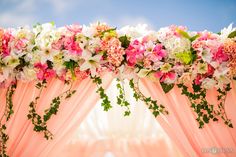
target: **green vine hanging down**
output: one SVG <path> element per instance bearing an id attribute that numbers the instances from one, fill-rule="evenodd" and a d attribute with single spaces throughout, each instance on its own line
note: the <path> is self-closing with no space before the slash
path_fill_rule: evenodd
<path id="1" fill-rule="evenodd" d="M 225 109 L 225 102 L 227 94 L 227 92 L 231 90 L 230 84 L 226 84 L 228 85 L 222 89 L 224 90 L 218 89 L 217 92 L 218 90 L 218 94 L 217 98 L 218 102 L 219 102 L 217 106 L 218 106 L 218 110 L 216 111 L 215 112 L 216 115 L 220 116 L 222 120 L 223 120 L 226 125 L 232 128 L 233 128 L 233 127 L 232 123 L 230 119 L 228 119 Z"/>
<path id="2" fill-rule="evenodd" d="M 204 124 L 206 124 L 210 122 L 210 120 L 217 121 L 220 116 L 225 123 L 227 126 L 232 127 L 232 123 L 231 122 L 227 117 L 225 113 L 224 107 L 224 103 L 226 96 L 226 91 L 229 91 L 231 86 L 227 85 L 228 86 L 224 89 L 227 90 L 225 91 L 218 90 L 219 94 L 218 99 L 219 103 L 218 106 L 219 110 L 214 110 L 214 105 L 208 103 L 206 99 L 206 89 L 201 88 L 199 85 L 195 85 L 193 82 L 192 86 L 193 90 L 193 93 L 192 93 L 188 91 L 188 87 L 183 84 L 178 84 L 177 86 L 182 89 L 182 94 L 187 96 L 191 104 L 191 106 L 196 114 L 197 114 L 197 118 L 196 119 L 199 124 L 199 128 L 203 128 Z"/>
<path id="3" fill-rule="evenodd" d="M 102 86 L 102 81 L 100 77 L 98 76 L 94 76 L 94 77 L 90 75 L 90 77 L 97 86 L 97 88 L 98 88 L 96 92 L 99 93 L 100 97 L 102 101 L 101 107 L 102 106 L 105 112 L 106 111 L 107 111 L 112 108 L 111 102 L 110 101 L 108 97 L 105 92 L 104 88 Z"/>
<path id="4" fill-rule="evenodd" d="M 8 157 L 6 150 L 7 147 L 6 144 L 9 138 L 9 137 L 6 132 L 7 127 L 6 124 L 10 119 L 12 114 L 14 113 L 13 108 L 13 96 L 15 92 L 15 90 L 17 86 L 17 82 L 14 83 L 10 86 L 8 88 L 6 94 L 6 102 L 4 114 L 2 116 L 0 120 L 1 120 L 0 123 L 0 150 L 1 152 L 0 157 Z M 4 123 L 2 122 L 4 117 L 6 118 L 6 122 Z"/>
<path id="5" fill-rule="evenodd" d="M 121 82 L 118 78 L 117 80 L 117 84 L 116 86 L 119 92 L 119 95 L 117 97 L 117 104 L 121 106 L 121 107 L 125 107 L 126 109 L 124 113 L 124 116 L 129 116 L 131 112 L 130 109 L 130 104 L 126 99 L 125 95 L 124 82 Z"/>
<path id="6" fill-rule="evenodd" d="M 75 90 L 71 90 L 72 86 L 72 82 L 70 88 L 58 96 L 54 98 L 53 99 L 51 103 L 49 108 L 44 111 L 43 119 L 36 111 L 36 108 L 37 102 L 40 97 L 43 88 L 46 88 L 46 84 L 47 84 L 46 80 L 43 80 L 43 81 L 36 84 L 36 86 L 39 90 L 40 89 L 39 95 L 30 103 L 29 108 L 30 106 L 29 113 L 27 116 L 31 121 L 34 126 L 34 131 L 39 132 L 43 132 L 46 139 L 51 139 L 53 138 L 53 134 L 47 129 L 47 121 L 50 120 L 51 116 L 57 114 L 61 101 L 63 98 L 67 99 L 71 97 L 76 91 Z"/>
<path id="7" fill-rule="evenodd" d="M 161 114 L 168 114 L 168 112 L 163 105 L 160 104 L 160 105 L 157 104 L 157 100 L 152 100 L 152 98 L 150 97 L 146 97 L 142 94 L 140 90 L 139 91 L 138 83 L 134 83 L 133 79 L 131 79 L 129 83 L 130 87 L 133 89 L 134 95 L 133 95 L 136 100 L 136 101 L 140 100 L 144 102 L 145 102 L 145 103 L 148 107 L 151 111 L 152 110 L 153 115 L 156 117 Z"/>

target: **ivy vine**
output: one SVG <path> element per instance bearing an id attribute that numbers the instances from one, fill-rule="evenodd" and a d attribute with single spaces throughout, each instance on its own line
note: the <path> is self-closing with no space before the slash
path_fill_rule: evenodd
<path id="1" fill-rule="evenodd" d="M 99 93 L 100 97 L 102 101 L 101 107 L 102 106 L 105 112 L 106 111 L 107 111 L 112 108 L 111 102 L 110 101 L 106 93 L 105 92 L 104 88 L 102 86 L 102 79 L 98 76 L 94 76 L 94 77 L 90 75 L 90 77 L 97 86 L 97 88 L 98 88 L 96 92 Z"/>
<path id="2" fill-rule="evenodd" d="M 46 80 L 43 80 L 43 81 L 36 84 L 36 86 L 39 90 L 40 89 L 39 95 L 30 103 L 29 108 L 30 106 L 29 112 L 27 116 L 30 121 L 31 119 L 31 121 L 34 126 L 34 131 L 38 132 L 42 132 L 44 133 L 44 137 L 48 140 L 53 138 L 53 134 L 47 129 L 47 122 L 52 116 L 57 114 L 59 107 L 63 98 L 67 99 L 71 97 L 76 91 L 75 90 L 71 90 L 72 86 L 72 83 L 70 87 L 70 88 L 58 96 L 54 98 L 53 99 L 51 103 L 49 108 L 44 111 L 44 115 L 42 117 L 37 113 L 36 108 L 37 102 L 40 97 L 43 88 L 46 88 L 46 84 L 47 84 Z"/>
<path id="3" fill-rule="evenodd" d="M 131 79 L 129 83 L 130 87 L 132 88 L 134 93 L 133 95 L 136 100 L 136 101 L 140 100 L 144 102 L 145 102 L 145 103 L 148 107 L 151 111 L 152 110 L 153 115 L 156 117 L 161 114 L 168 114 L 168 112 L 162 104 L 158 105 L 157 102 L 157 100 L 153 100 L 151 97 L 147 97 L 143 95 L 139 89 L 138 84 L 138 82 L 134 83 L 133 79 Z"/>
<path id="4" fill-rule="evenodd" d="M 8 157 L 7 152 L 6 153 L 7 146 L 6 144 L 9 138 L 9 137 L 6 132 L 7 127 L 6 124 L 10 119 L 12 114 L 14 113 L 13 108 L 13 96 L 15 92 L 15 90 L 17 86 L 17 82 L 13 82 L 8 88 L 6 94 L 6 102 L 4 114 L 2 115 L 0 123 L 0 150 L 1 152 L 0 157 Z M 3 119 L 5 117 L 5 122 L 4 124 Z"/>
<path id="5" fill-rule="evenodd" d="M 125 95 L 125 91 L 123 82 L 121 82 L 118 78 L 117 80 L 117 84 L 116 86 L 119 92 L 119 95 L 117 97 L 117 104 L 121 106 L 121 107 L 125 107 L 126 109 L 124 113 L 124 116 L 129 116 L 131 112 L 130 109 L 130 104 L 126 99 Z"/>
<path id="6" fill-rule="evenodd" d="M 228 84 L 222 89 L 224 90 L 219 89 L 217 90 L 218 94 L 217 99 L 219 103 L 217 104 L 218 108 L 219 109 L 215 111 L 215 114 L 221 117 L 221 118 L 227 126 L 231 127 L 232 129 L 233 127 L 232 123 L 230 119 L 228 119 L 225 109 L 225 102 L 227 94 L 227 92 L 231 90 L 230 84 Z"/>
<path id="7" fill-rule="evenodd" d="M 180 84 L 177 85 L 177 86 L 182 89 L 182 94 L 187 96 L 191 104 L 191 109 L 192 107 L 194 111 L 197 115 L 197 117 L 196 119 L 199 124 L 199 128 L 203 128 L 205 124 L 209 123 L 211 119 L 213 121 L 218 121 L 220 116 L 223 121 L 224 119 L 225 124 L 229 126 L 229 127 L 233 127 L 231 121 L 227 118 L 224 107 L 224 104 L 227 92 L 228 91 L 230 90 L 230 86 L 228 84 L 227 87 L 226 86 L 225 91 L 218 89 L 218 93 L 219 93 L 217 100 L 219 101 L 218 108 L 220 109 L 216 110 L 215 111 L 214 106 L 213 104 L 209 104 L 207 100 L 206 99 L 206 92 L 207 90 L 203 88 L 199 85 L 192 84 L 193 92 L 189 92 L 188 87 L 182 83 Z"/>

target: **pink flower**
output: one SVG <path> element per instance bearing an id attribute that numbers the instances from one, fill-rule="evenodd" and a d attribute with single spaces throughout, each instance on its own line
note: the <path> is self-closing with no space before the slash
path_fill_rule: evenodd
<path id="1" fill-rule="evenodd" d="M 51 69 L 48 69 L 48 65 L 46 64 L 39 63 L 35 63 L 34 66 L 34 67 L 38 69 L 37 75 L 36 73 L 38 79 L 41 80 L 47 80 L 55 76 L 56 74 L 55 70 Z"/>
<path id="2" fill-rule="evenodd" d="M 225 62 L 223 61 L 228 61 L 229 58 L 227 54 L 225 52 L 224 54 L 223 47 L 224 46 L 221 46 L 219 47 L 217 52 L 213 54 L 213 60 L 215 60 L 219 62 L 220 63 Z"/>
<path id="3" fill-rule="evenodd" d="M 17 50 L 21 50 L 25 48 L 26 46 L 26 40 L 20 39 L 22 40 L 18 40 L 14 43 L 16 44 L 14 45 Z"/>
<path id="4" fill-rule="evenodd" d="M 117 67 L 120 65 L 124 58 L 123 56 L 125 52 L 124 53 L 124 49 L 121 46 L 121 41 L 120 43 L 119 39 L 115 38 L 111 38 L 110 40 L 106 41 L 102 41 L 102 45 L 101 49 L 107 51 L 107 58 L 108 62 Z"/>
<path id="5" fill-rule="evenodd" d="M 2 51 L 3 52 L 1 52 L 4 58 L 5 57 L 10 55 L 11 48 L 10 50 L 9 44 L 11 40 L 12 41 L 14 37 L 12 35 L 10 32 L 4 32 L 6 33 L 2 32 L 4 33 L 1 40 L 3 40 L 1 42 L 2 46 L 1 44 L 2 48 L 1 47 Z"/>
<path id="6" fill-rule="evenodd" d="M 202 82 L 203 77 L 201 75 L 197 75 L 197 76 L 194 81 L 194 82 L 196 85 L 200 85 Z"/>
<path id="7" fill-rule="evenodd" d="M 164 82 L 166 79 L 175 80 L 176 76 L 177 75 L 173 72 L 170 72 L 164 73 L 160 71 L 159 71 L 155 73 L 154 76 L 159 79 L 160 79 L 160 82 Z"/>
<path id="8" fill-rule="evenodd" d="M 214 73 L 215 70 L 209 63 L 208 66 L 207 76 L 212 76 Z"/>
<path id="9" fill-rule="evenodd" d="M 158 59 L 160 60 L 165 57 L 166 57 L 167 53 L 164 49 L 161 48 L 164 47 L 160 44 L 158 44 L 154 47 L 153 51 Z"/>
<path id="10" fill-rule="evenodd" d="M 68 31 L 75 33 L 73 34 L 81 33 L 82 29 L 82 26 L 81 26 L 77 24 L 71 24 L 73 25 L 66 26 L 67 30 L 70 30 Z"/>
<path id="11" fill-rule="evenodd" d="M 62 36 L 59 40 L 52 43 L 52 48 L 56 50 L 61 50 L 63 46 L 63 40 L 64 36 Z"/>
<path id="12" fill-rule="evenodd" d="M 143 44 L 141 44 L 138 40 L 134 40 L 125 51 L 125 52 L 127 56 L 128 65 L 130 66 L 134 66 L 136 64 L 137 60 L 141 60 L 143 57 L 143 53 L 145 52 L 145 48 L 144 48 Z"/>
<path id="13" fill-rule="evenodd" d="M 82 47 L 81 49 L 79 45 L 75 40 L 75 36 L 70 36 L 72 37 L 66 37 L 62 40 L 64 41 L 64 45 L 65 49 L 66 49 L 72 53 L 72 54 L 81 55 L 83 50 L 82 51 Z"/>

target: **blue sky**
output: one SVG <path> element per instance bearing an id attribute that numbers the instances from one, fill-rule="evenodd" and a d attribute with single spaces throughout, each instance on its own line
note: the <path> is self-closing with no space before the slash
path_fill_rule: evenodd
<path id="1" fill-rule="evenodd" d="M 41 23 L 54 21 L 57 26 L 61 26 L 74 23 L 87 24 L 97 21 L 106 22 L 119 28 L 126 25 L 135 25 L 139 23 L 147 23 L 151 28 L 156 29 L 173 24 L 187 26 L 190 30 L 194 30 L 198 31 L 206 29 L 212 31 L 217 32 L 224 27 L 229 25 L 231 22 L 236 23 L 236 0 L 131 0 L 57 0 L 0 0 L 0 27 L 14 27 L 27 25 L 32 25 L 39 21 Z"/>

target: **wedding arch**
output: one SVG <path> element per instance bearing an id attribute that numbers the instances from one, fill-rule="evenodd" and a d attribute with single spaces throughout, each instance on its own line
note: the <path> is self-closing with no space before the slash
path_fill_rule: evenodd
<path id="1" fill-rule="evenodd" d="M 105 90 L 113 79 L 117 79 L 117 104 L 124 108 L 124 116 L 132 115 L 124 88 L 124 81 L 129 81 L 130 87 L 133 91 L 133 98 L 143 101 L 159 122 L 169 136 L 185 156 L 200 156 L 202 147 L 209 148 L 213 146 L 220 147 L 236 147 L 236 132 L 234 127 L 236 123 L 235 110 L 236 82 L 236 29 L 231 25 L 217 33 L 206 31 L 188 31 L 186 27 L 173 25 L 156 31 L 149 30 L 142 26 L 132 27 L 128 26 L 118 29 L 99 22 L 88 26 L 72 25 L 56 28 L 54 23 L 36 24 L 32 28 L 27 27 L 0 29 L 0 86 L 1 106 L 0 111 L 1 119 L 0 128 L 1 156 L 28 156 L 33 149 L 35 156 L 45 156 L 51 153 L 56 144 L 69 137 L 75 124 L 79 124 L 96 103 L 99 95 L 102 101 L 101 106 L 105 112 L 112 108 L 111 102 Z M 46 139 L 42 140 L 44 135 Z"/>

